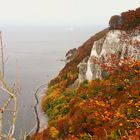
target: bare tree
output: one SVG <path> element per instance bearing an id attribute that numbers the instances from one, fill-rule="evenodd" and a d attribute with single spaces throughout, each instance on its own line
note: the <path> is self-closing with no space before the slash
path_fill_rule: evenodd
<path id="1" fill-rule="evenodd" d="M 15 139 L 14 136 L 15 129 L 17 116 L 17 94 L 19 91 L 20 90 L 18 82 L 16 82 L 14 87 L 10 86 L 6 80 L 5 79 L 5 75 L 4 58 L 4 50 L 2 36 L 2 32 L 0 32 L 0 41 L 1 55 L 0 59 L 1 59 L 0 78 L 0 89 L 5 92 L 4 93 L 7 97 L 7 98 L 2 105 L 1 107 L 0 105 L 0 140 L 6 139 L 9 140 L 13 140 Z M 3 130 L 3 120 L 4 120 L 3 116 L 5 112 L 9 111 L 12 115 L 12 117 L 8 132 L 9 133 L 4 133 Z M 11 102 L 12 104 L 12 108 L 11 106 L 9 108 L 9 105 L 11 105 Z"/>

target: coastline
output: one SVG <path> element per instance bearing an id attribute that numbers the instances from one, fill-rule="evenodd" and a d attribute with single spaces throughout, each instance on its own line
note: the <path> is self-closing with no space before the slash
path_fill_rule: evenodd
<path id="1" fill-rule="evenodd" d="M 36 128 L 35 133 L 37 133 L 41 131 L 46 128 L 47 128 L 48 124 L 48 122 L 47 124 L 48 120 L 47 116 L 42 110 L 41 106 L 42 98 L 45 94 L 45 92 L 47 89 L 47 85 L 45 84 L 43 85 L 42 85 L 38 88 L 34 94 L 35 100 L 36 102 L 34 106 L 34 110 L 36 118 L 36 125 L 35 130 Z"/>

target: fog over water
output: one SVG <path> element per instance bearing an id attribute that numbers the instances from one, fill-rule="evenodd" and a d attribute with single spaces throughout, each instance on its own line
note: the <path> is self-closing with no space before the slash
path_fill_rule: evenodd
<path id="1" fill-rule="evenodd" d="M 22 91 L 19 96 L 19 100 L 18 115 L 16 130 L 15 135 L 17 139 L 20 133 L 28 132 L 35 124 L 35 119 L 33 107 L 34 103 L 34 97 L 33 95 L 36 89 L 42 84 L 47 83 L 58 74 L 60 69 L 64 66 L 64 62 L 60 61 L 65 58 L 65 55 L 68 50 L 73 48 L 78 47 L 82 44 L 89 38 L 97 32 L 105 27 L 71 27 L 63 26 L 59 27 L 35 26 L 1 26 L 0 29 L 2 30 L 3 40 L 5 45 L 4 52 L 6 63 L 5 67 L 6 71 L 6 79 L 12 84 L 15 80 L 18 72 L 19 78 L 18 78 L 21 82 Z M 7 126 L 6 124 L 4 130 Z"/>

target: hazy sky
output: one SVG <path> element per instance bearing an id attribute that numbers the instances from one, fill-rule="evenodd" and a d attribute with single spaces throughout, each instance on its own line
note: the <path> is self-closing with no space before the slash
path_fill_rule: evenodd
<path id="1" fill-rule="evenodd" d="M 140 6 L 140 0 L 0 0 L 0 24 L 31 24 L 55 24 L 76 25 L 80 25 L 78 24 L 84 25 L 95 24 L 93 25 L 106 24 L 104 25 L 108 24 L 108 21 L 111 16 L 115 14 L 119 14 L 124 11 L 131 9 L 134 9 Z"/>

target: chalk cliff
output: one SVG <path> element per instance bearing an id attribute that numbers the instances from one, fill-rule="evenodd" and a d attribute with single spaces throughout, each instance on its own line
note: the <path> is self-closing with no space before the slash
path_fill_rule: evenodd
<path id="1" fill-rule="evenodd" d="M 34 136 L 33 140 L 35 139 L 42 140 L 79 140 L 83 139 L 90 140 L 112 140 L 116 139 L 120 140 L 125 139 L 140 139 L 140 74 L 140 60 L 140 49 L 140 7 L 135 10 L 131 10 L 121 13 L 121 15 L 116 15 L 111 18 L 109 22 L 109 27 L 93 36 L 84 43 L 79 48 L 70 50 L 66 55 L 66 64 L 64 67 L 59 73 L 57 77 L 50 81 L 46 95 L 43 99 L 42 104 L 43 111 L 48 115 L 49 120 L 47 129 L 45 129 L 40 133 Z M 111 67 L 114 71 L 112 72 L 104 69 L 104 65 Z M 114 70 L 114 65 L 118 68 Z M 127 59 L 127 63 L 123 64 Z"/>
<path id="2" fill-rule="evenodd" d="M 121 61 L 121 60 L 127 58 L 125 57 L 130 57 L 136 60 L 140 60 L 140 47 L 138 43 L 138 45 L 135 43 L 140 41 L 140 32 L 137 30 L 135 30 L 129 34 L 124 31 L 118 30 L 110 30 L 105 36 L 98 40 L 93 43 L 93 45 L 90 56 L 87 61 L 82 61 L 79 65 L 79 77 L 78 75 L 79 82 L 83 82 L 85 80 L 89 80 L 100 79 L 104 78 L 105 74 L 104 72 L 101 68 L 100 64 L 106 62 L 107 64 L 108 58 L 109 56 L 114 55 Z M 98 63 L 97 64 L 93 63 L 93 61 L 95 58 L 97 62 L 98 60 Z M 136 42 L 132 44 L 131 43 L 131 42 Z"/>

